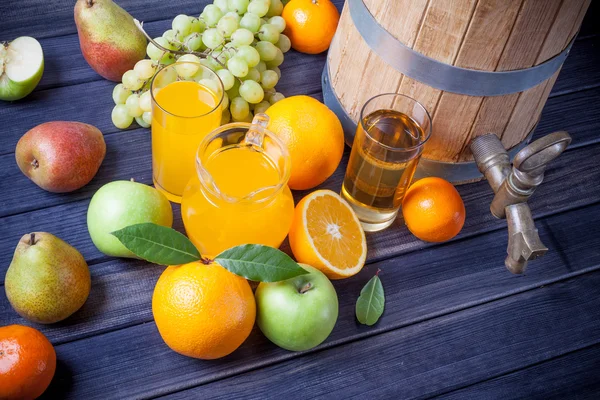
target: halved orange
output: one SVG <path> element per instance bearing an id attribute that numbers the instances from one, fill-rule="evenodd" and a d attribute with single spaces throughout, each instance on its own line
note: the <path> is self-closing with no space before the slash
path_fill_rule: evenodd
<path id="1" fill-rule="evenodd" d="M 303 198 L 298 204 L 295 209 L 294 219 L 289 234 L 289 239 L 292 251 L 298 262 L 308 264 L 317 268 L 331 279 L 343 279 L 354 275 L 360 271 L 366 262 L 367 248 L 365 235 L 358 219 L 351 207 L 335 192 L 328 190 L 317 190 Z"/>

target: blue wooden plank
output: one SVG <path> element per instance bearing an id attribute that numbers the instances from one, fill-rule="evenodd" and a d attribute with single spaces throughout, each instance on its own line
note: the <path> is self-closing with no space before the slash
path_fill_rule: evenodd
<path id="1" fill-rule="evenodd" d="M 319 396 L 336 397 L 367 396 L 391 398 L 406 398 L 430 395 L 465 386 L 561 355 L 600 342 L 600 322 L 596 312 L 600 304 L 600 297 L 579 295 L 593 292 L 600 284 L 600 270 L 576 278 L 535 289 L 436 318 L 428 319 L 390 331 L 359 326 L 353 319 L 344 324 L 344 329 L 363 332 L 362 337 L 372 336 L 367 340 L 358 340 L 361 336 L 339 340 L 341 326 L 335 327 L 332 339 L 315 351 L 302 354 L 277 349 L 255 333 L 238 351 L 223 359 L 211 361 L 195 360 L 174 354 L 163 344 L 153 322 L 57 346 L 57 356 L 67 367 L 74 378 L 71 387 L 62 395 L 66 398 L 113 398 L 157 396 L 204 384 L 193 390 L 176 394 L 174 398 L 239 398 L 251 393 L 254 398 L 294 396 L 300 393 L 307 398 Z M 456 297 L 451 287 L 437 298 L 438 303 Z M 351 307 L 343 307 L 341 315 L 346 319 L 346 310 L 353 312 Z M 400 300 L 395 310 L 402 307 L 402 292 L 398 292 Z M 480 283 L 494 287 L 494 280 Z M 358 293 L 346 294 L 354 299 Z"/>
<path id="2" fill-rule="evenodd" d="M 312 353 L 306 356 L 171 395 L 166 399 L 205 398 L 221 399 L 242 398 L 247 392 L 258 398 L 273 396 L 280 398 L 302 394 L 302 398 L 424 398 L 438 395 L 450 389 L 462 387 L 573 351 L 600 343 L 600 320 L 596 317 L 600 299 L 596 296 L 580 296 L 580 293 L 592 293 L 600 283 L 600 271 L 578 278 L 537 289 L 443 317 L 324 351 Z M 536 390 L 545 391 L 543 385 Z M 495 394 L 494 398 L 505 398 Z"/>
<path id="3" fill-rule="evenodd" d="M 531 264 L 526 277 L 515 277 L 504 270 L 503 262 L 506 252 L 507 235 L 505 229 L 419 252 L 414 252 L 369 265 L 361 274 L 351 279 L 334 282 L 340 298 L 341 316 L 332 339 L 336 341 L 354 339 L 374 332 L 356 327 L 352 310 L 357 296 L 365 282 L 379 269 L 387 291 L 386 313 L 376 332 L 387 330 L 527 290 L 572 274 L 578 274 L 595 266 L 600 267 L 600 253 L 593 250 L 600 245 L 600 203 L 577 210 L 545 218 L 538 222 L 541 238 L 550 248 L 549 255 Z M 92 288 L 90 296 L 82 310 L 63 323 L 42 327 L 43 331 L 53 343 L 63 343 L 109 331 L 152 321 L 150 305 L 154 284 L 164 268 L 133 260 L 111 259 L 91 266 Z M 0 321 L 6 324 L 29 324 L 13 311 L 7 301 L 4 291 L 0 289 Z M 247 346 L 253 346 L 255 339 L 251 339 Z"/>
<path id="4" fill-rule="evenodd" d="M 575 398 L 580 400 L 589 399 L 598 399 L 600 395 L 600 379 L 598 379 L 598 372 L 600 368 L 600 345 L 595 345 L 536 365 L 456 391 L 442 395 L 441 398 L 446 400 L 481 399 L 491 399 L 496 398 L 505 400 L 518 399 L 568 399 Z"/>
<path id="5" fill-rule="evenodd" d="M 550 166 L 546 174 L 545 180 L 530 201 L 534 216 L 538 218 L 577 207 L 583 206 L 600 200 L 600 187 L 592 182 L 600 180 L 600 174 L 595 157 L 600 149 L 600 143 L 565 153 Z M 88 235 L 85 217 L 89 200 L 86 199 L 43 209 L 0 218 L 0 282 L 3 282 L 4 272 L 10 262 L 17 242 L 23 234 L 33 231 L 48 231 L 62 238 L 76 247 L 91 264 L 105 260 L 104 256 L 95 249 Z M 464 228 L 455 240 L 498 229 L 505 229 L 505 221 L 495 219 L 489 212 L 489 206 L 492 196 L 491 190 L 485 181 L 472 184 L 459 186 L 458 189 L 465 203 L 467 216 Z M 370 262 L 392 257 L 402 253 L 432 246 L 417 239 L 408 232 L 401 219 L 397 219 L 391 228 L 379 233 L 367 235 Z M 129 175 L 129 171 L 116 168 L 114 178 L 128 179 L 132 177 L 141 182 L 149 182 L 151 175 L 149 162 L 145 162 L 146 168 L 143 173 Z M 347 156 L 334 175 L 322 186 L 339 192 L 343 177 Z M 132 149 L 130 153 L 124 153 L 123 157 L 139 157 L 140 163 L 144 162 L 143 145 L 137 149 Z M 174 207 L 175 227 L 182 230 L 179 208 Z M 296 201 L 308 192 L 296 192 Z M 39 193 L 52 199 L 55 195 Z"/>

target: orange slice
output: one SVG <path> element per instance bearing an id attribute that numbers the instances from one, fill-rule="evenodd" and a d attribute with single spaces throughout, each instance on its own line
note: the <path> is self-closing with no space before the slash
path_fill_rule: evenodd
<path id="1" fill-rule="evenodd" d="M 365 235 L 358 219 L 351 207 L 335 192 L 328 190 L 317 190 L 303 198 L 296 207 L 294 218 L 289 235 L 289 239 L 292 251 L 298 262 L 308 264 L 319 269 L 331 279 L 343 279 L 354 275 L 360 271 L 366 262 L 367 248 Z"/>

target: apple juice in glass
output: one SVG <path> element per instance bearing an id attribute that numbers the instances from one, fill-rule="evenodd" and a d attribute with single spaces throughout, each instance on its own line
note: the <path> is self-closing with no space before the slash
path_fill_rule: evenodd
<path id="1" fill-rule="evenodd" d="M 204 137 L 220 125 L 222 113 L 221 106 L 224 95 L 223 85 L 216 73 L 203 65 L 193 62 L 177 62 L 161 69 L 153 78 L 151 86 L 152 106 L 152 145 L 153 179 L 156 188 L 165 194 L 169 200 L 179 203 L 185 187 L 191 176 L 195 174 L 195 152 Z"/>
<path id="2" fill-rule="evenodd" d="M 197 151 L 196 158 L 196 173 L 190 180 L 183 194 L 181 207 L 182 217 L 188 237 L 203 255 L 213 256 L 233 246 L 250 243 L 279 247 L 290 229 L 294 212 L 294 205 L 291 192 L 287 185 L 291 169 L 291 160 L 286 146 L 276 135 L 265 129 L 269 118 L 264 114 L 257 114 L 252 123 L 231 123 L 218 128 L 203 139 Z"/>
<path id="3" fill-rule="evenodd" d="M 365 231 L 379 231 L 391 225 L 398 212 L 406 191 L 410 185 L 425 144 L 431 134 L 431 119 L 425 108 L 413 98 L 399 94 L 391 93 L 376 96 L 367 101 L 362 109 L 341 193 L 343 198 L 352 206 Z"/>

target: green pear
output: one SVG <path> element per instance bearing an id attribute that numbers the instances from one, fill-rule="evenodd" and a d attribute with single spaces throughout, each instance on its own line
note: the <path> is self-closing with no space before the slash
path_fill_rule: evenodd
<path id="1" fill-rule="evenodd" d="M 90 274 L 86 261 L 76 249 L 54 235 L 44 232 L 35 232 L 23 236 L 16 247 L 12 261 L 7 271 L 5 279 L 5 289 L 8 300 L 17 313 L 24 318 L 37 323 L 48 324 L 63 320 L 77 311 L 85 302 L 89 295 L 91 284 Z"/>
<path id="2" fill-rule="evenodd" d="M 35 38 L 24 36 L 16 39 L 9 43 L 4 43 L 0 42 L 0 100 L 11 101 L 18 100 L 25 97 L 33 91 L 41 79 L 44 69 L 44 60 L 42 48 L 40 44 Z"/>
<path id="3" fill-rule="evenodd" d="M 145 37 L 135 25 L 132 16 L 111 0 L 77 0 L 74 10 L 74 16 L 82 53 L 87 62 L 99 75 L 111 81 L 120 82 L 122 76 L 126 71 L 131 70 L 138 60 L 145 58 L 147 41 Z"/>
<path id="4" fill-rule="evenodd" d="M 87 212 L 87 227 L 93 242 L 100 251 L 111 256 L 133 258 L 138 258 L 115 237 L 111 233 L 131 225 L 149 222 L 164 226 L 171 227 L 173 222 L 172 207 L 165 195 L 151 186 L 131 181 L 115 181 L 104 185 L 93 196 Z"/>

